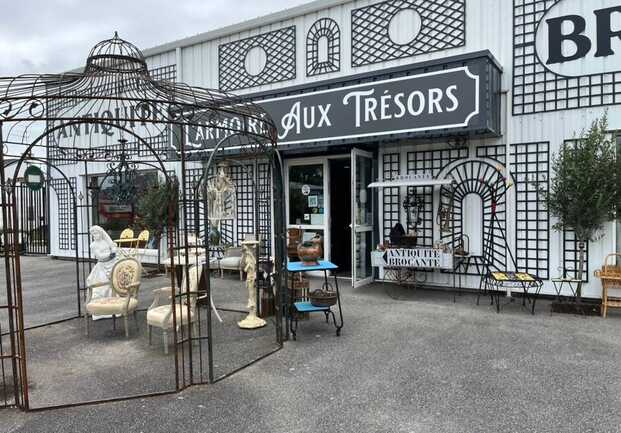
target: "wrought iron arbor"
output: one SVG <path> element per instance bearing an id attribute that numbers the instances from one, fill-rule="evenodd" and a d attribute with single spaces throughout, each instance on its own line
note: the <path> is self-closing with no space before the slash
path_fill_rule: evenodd
<path id="1" fill-rule="evenodd" d="M 84 280 L 92 265 L 90 253 L 83 245 L 91 222 L 92 199 L 88 186 L 89 176 L 110 165 L 156 171 L 168 186 L 178 185 L 178 200 L 168 206 L 165 237 L 167 253 L 173 267 L 177 259 L 187 278 L 191 260 L 189 237 L 201 232 L 200 243 L 207 253 L 198 295 L 211 297 L 209 223 L 207 194 L 197 194 L 224 159 L 241 164 L 262 164 L 268 176 L 261 190 L 252 179 L 254 216 L 247 231 L 258 237 L 257 260 L 269 260 L 273 265 L 273 298 L 280 301 L 284 267 L 284 206 L 272 206 L 270 236 L 266 236 L 264 216 L 259 214 L 261 202 L 284 203 L 282 163 L 276 147 L 276 127 L 261 107 L 230 94 L 152 78 L 141 51 L 115 34 L 113 38 L 101 42 L 92 49 L 83 72 L 54 75 L 29 75 L 0 79 L 0 145 L 17 125 L 36 136 L 35 140 L 12 145 L 17 150 L 11 173 L 7 169 L 7 154 L 0 155 L 2 237 L 6 291 L 5 302 L 0 307 L 0 350 L 2 406 L 14 405 L 26 410 L 34 409 L 29 397 L 28 364 L 28 327 L 24 320 L 23 269 L 19 246 L 20 216 L 17 178 L 29 161 L 36 161 L 48 169 L 47 183 L 62 185 L 69 193 L 70 217 L 59 220 L 71 234 L 70 250 L 74 253 L 76 277 L 74 320 L 81 316 L 85 290 Z M 176 392 L 194 384 L 211 383 L 234 372 L 214 373 L 213 325 L 211 309 L 204 308 L 197 327 L 185 326 L 186 315 L 172 307 L 174 328 L 174 360 L 168 372 L 174 379 L 174 387 L 162 392 Z M 272 323 L 274 346 L 258 357 L 246 357 L 241 368 L 282 347 L 282 304 L 277 300 Z M 173 271 L 170 276 L 173 304 L 185 296 L 190 306 L 190 287 L 181 288 Z M 128 394 L 95 399 L 99 401 L 136 397 Z M 190 173 L 198 171 L 198 183 L 190 181 Z M 192 211 L 201 208 L 202 214 Z"/>

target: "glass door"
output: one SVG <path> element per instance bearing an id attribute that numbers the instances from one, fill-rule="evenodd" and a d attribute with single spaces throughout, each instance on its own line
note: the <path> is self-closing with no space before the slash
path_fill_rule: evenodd
<path id="1" fill-rule="evenodd" d="M 374 214 L 373 191 L 367 187 L 373 182 L 373 154 L 356 149 L 352 149 L 351 156 L 352 165 L 351 170 L 352 225 L 352 286 L 357 287 L 373 282 L 373 270 L 371 264 L 371 252 L 374 247 L 373 242 L 373 230 Z"/>

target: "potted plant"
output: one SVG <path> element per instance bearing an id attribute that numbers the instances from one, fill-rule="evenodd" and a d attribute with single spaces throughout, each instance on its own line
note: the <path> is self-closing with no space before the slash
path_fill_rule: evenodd
<path id="1" fill-rule="evenodd" d="M 559 220 L 552 228 L 559 230 L 573 230 L 578 243 L 579 255 L 579 263 L 575 279 L 580 281 L 577 286 L 577 303 L 572 305 L 565 304 L 562 308 L 557 304 L 552 307 L 558 311 L 564 311 L 599 314 L 599 306 L 585 304 L 582 299 L 582 283 L 586 243 L 600 239 L 604 224 L 613 220 L 619 203 L 618 186 L 619 177 L 617 172 L 616 143 L 608 131 L 607 115 L 593 122 L 589 130 L 585 131 L 575 140 L 564 145 L 558 154 L 554 155 L 552 163 L 553 178 L 551 179 L 549 191 L 544 193 L 550 214 Z"/>
<path id="2" fill-rule="evenodd" d="M 169 221 L 170 216 L 172 216 L 172 224 L 176 224 L 178 220 L 178 203 L 179 187 L 176 179 L 171 182 L 163 182 L 155 181 L 147 188 L 137 202 L 137 209 L 138 213 L 141 217 L 141 223 L 153 234 L 158 250 L 158 270 L 160 263 L 160 250 L 161 240 Z"/>

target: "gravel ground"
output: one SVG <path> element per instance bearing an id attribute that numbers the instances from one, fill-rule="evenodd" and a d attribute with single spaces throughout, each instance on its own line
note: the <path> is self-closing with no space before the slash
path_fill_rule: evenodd
<path id="1" fill-rule="evenodd" d="M 538 302 L 536 316 L 529 315 L 517 305 L 509 305 L 498 315 L 486 302 L 477 307 L 473 295 L 458 296 L 456 304 L 448 292 L 404 289 L 376 283 L 360 289 L 342 288 L 345 324 L 340 338 L 319 316 L 300 323 L 297 342 L 287 342 L 284 349 L 216 384 L 196 387 L 175 395 L 27 414 L 11 409 L 0 411 L 0 432 L 145 432 L 256 432 L 285 433 L 308 432 L 460 432 L 621 432 L 620 314 L 613 314 L 608 319 L 550 314 L 548 302 Z"/>

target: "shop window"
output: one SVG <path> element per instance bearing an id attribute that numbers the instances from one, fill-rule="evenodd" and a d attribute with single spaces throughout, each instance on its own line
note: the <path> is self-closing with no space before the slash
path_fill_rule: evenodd
<path id="1" fill-rule="evenodd" d="M 153 172 L 139 172 L 136 178 L 136 194 L 132 199 L 120 201 L 113 197 L 112 189 L 113 181 L 111 176 L 106 177 L 105 175 L 91 177 L 89 183 L 89 189 L 92 194 L 92 210 L 93 214 L 92 221 L 94 225 L 99 225 L 114 239 L 118 239 L 122 231 L 127 228 L 131 228 L 137 230 L 141 230 L 146 228 L 141 225 L 140 217 L 136 210 L 136 205 L 139 198 L 147 189 L 151 185 L 157 182 L 157 173 Z M 158 248 L 152 244 L 153 236 L 147 244 L 147 248 Z"/>
<path id="2" fill-rule="evenodd" d="M 464 197 L 462 204 L 462 235 L 464 238 L 464 248 L 473 256 L 483 256 L 483 241 L 484 229 L 483 224 L 484 220 L 482 199 L 478 194 L 471 193 Z"/>
<path id="3" fill-rule="evenodd" d="M 325 211 L 324 202 L 324 171 L 322 163 L 313 165 L 293 166 L 289 168 L 289 225 L 305 225 L 320 226 L 324 224 L 324 215 Z"/>

